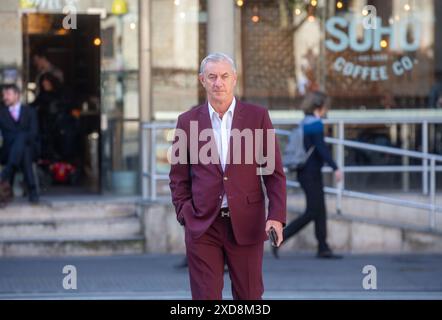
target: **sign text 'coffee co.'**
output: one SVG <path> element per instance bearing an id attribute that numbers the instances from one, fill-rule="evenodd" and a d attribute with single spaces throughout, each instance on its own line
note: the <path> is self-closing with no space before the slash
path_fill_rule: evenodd
<path id="1" fill-rule="evenodd" d="M 399 77 L 412 70 L 418 62 L 411 54 L 419 49 L 421 38 L 421 23 L 419 17 L 409 17 L 391 21 L 386 25 L 382 25 L 381 18 L 375 17 L 367 23 L 367 17 L 360 15 L 353 15 L 348 18 L 336 16 L 330 18 L 325 22 L 326 33 L 325 48 L 338 55 L 332 62 L 332 70 L 344 76 L 369 81 L 385 81 L 395 77 Z M 351 54 L 344 54 L 347 50 L 351 50 Z M 395 55 L 392 53 L 400 53 Z"/>

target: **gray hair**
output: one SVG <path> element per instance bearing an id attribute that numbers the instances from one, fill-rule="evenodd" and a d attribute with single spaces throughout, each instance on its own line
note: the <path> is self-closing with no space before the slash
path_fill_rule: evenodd
<path id="1" fill-rule="evenodd" d="M 203 74 L 205 70 L 206 64 L 209 62 L 217 62 L 224 61 L 228 62 L 231 66 L 233 70 L 234 73 L 236 73 L 236 69 L 235 64 L 232 58 L 226 54 L 219 52 L 215 53 L 212 53 L 205 57 L 202 61 L 200 67 L 200 74 Z"/>

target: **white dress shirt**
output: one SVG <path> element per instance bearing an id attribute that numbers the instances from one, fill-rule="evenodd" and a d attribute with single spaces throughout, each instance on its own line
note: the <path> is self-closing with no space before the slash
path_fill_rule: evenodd
<path id="1" fill-rule="evenodd" d="M 21 106 L 21 105 L 22 104 L 18 103 L 14 105 L 9 107 L 9 111 L 12 117 L 15 121 L 18 121 L 20 116 Z"/>
<path id="2" fill-rule="evenodd" d="M 218 153 L 220 156 L 220 161 L 223 171 L 225 170 L 227 156 L 229 144 L 231 129 L 236 102 L 235 98 L 233 98 L 232 102 L 227 111 L 226 111 L 221 119 L 219 115 L 208 102 L 209 113 L 217 147 Z M 221 208 L 228 207 L 228 204 L 226 194 L 224 194 L 222 198 L 222 203 Z"/>

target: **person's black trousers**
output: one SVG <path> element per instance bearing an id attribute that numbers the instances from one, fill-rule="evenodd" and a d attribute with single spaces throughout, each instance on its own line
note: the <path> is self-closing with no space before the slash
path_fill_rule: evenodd
<path id="1" fill-rule="evenodd" d="M 30 192 L 36 189 L 36 184 L 32 168 L 32 154 L 33 150 L 32 146 L 27 143 L 26 138 L 27 138 L 26 134 L 22 133 L 17 135 L 9 149 L 8 158 L 7 162 L 4 169 L 2 173 L 2 179 L 6 181 L 10 182 L 11 186 L 13 185 L 14 176 L 16 171 L 20 168 L 22 170 L 26 183 Z"/>
<path id="2" fill-rule="evenodd" d="M 305 213 L 300 216 L 286 226 L 283 232 L 284 241 L 287 241 L 291 237 L 298 232 L 310 222 L 314 220 L 315 228 L 315 235 L 318 242 L 318 251 L 323 251 L 329 249 L 326 240 L 327 233 L 326 228 L 326 210 L 323 186 L 322 174 L 320 171 L 316 172 L 307 172 L 299 169 L 298 174 L 298 179 L 306 197 L 306 208 Z"/>

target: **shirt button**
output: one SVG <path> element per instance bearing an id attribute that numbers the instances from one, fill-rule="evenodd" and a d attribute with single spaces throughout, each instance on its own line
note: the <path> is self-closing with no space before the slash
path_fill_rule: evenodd
<path id="1" fill-rule="evenodd" d="M 224 197 L 220 196 L 219 195 L 219 199 L 222 199 Z"/>
<path id="2" fill-rule="evenodd" d="M 224 181 L 227 181 L 228 179 L 228 177 L 224 177 Z"/>

